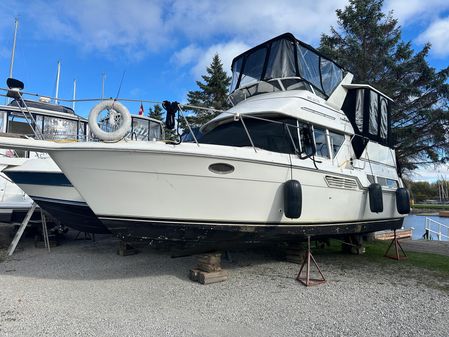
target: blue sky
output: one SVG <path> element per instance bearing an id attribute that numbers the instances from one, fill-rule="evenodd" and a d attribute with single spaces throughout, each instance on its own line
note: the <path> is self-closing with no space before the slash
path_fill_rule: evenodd
<path id="1" fill-rule="evenodd" d="M 172 0 L 168 1 L 150 0 L 46 0 L 27 0 L 0 1 L 0 83 L 8 78 L 15 17 L 19 17 L 19 25 L 14 72 L 15 77 L 24 81 L 27 91 L 53 96 L 55 91 L 56 68 L 58 60 L 62 63 L 59 97 L 72 98 L 73 80 L 77 79 L 77 98 L 101 97 L 101 74 L 106 73 L 105 96 L 115 97 L 119 89 L 121 77 L 125 74 L 120 93 L 121 97 L 159 101 L 166 99 L 184 102 L 187 91 L 196 88 L 195 81 L 203 74 L 214 53 L 218 52 L 223 60 L 225 70 L 229 70 L 232 58 L 248 48 L 277 35 L 288 31 L 311 45 L 318 46 L 320 34 L 329 31 L 330 26 L 336 24 L 335 10 L 346 6 L 347 0 L 292 0 L 265 2 L 253 0 L 241 1 L 221 0 Z M 412 41 L 414 47 L 417 51 L 426 42 L 432 43 L 432 50 L 428 60 L 437 70 L 449 64 L 449 0 L 387 0 L 384 5 L 386 10 L 393 10 L 403 29 L 403 39 Z M 93 104 L 77 104 L 77 113 L 86 115 Z M 130 112 L 138 112 L 139 103 L 129 106 Z"/>

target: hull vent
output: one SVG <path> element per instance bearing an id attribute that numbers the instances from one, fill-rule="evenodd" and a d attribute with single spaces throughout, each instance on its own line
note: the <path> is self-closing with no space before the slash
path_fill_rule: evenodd
<path id="1" fill-rule="evenodd" d="M 325 176 L 325 179 L 328 186 L 334 188 L 349 189 L 354 190 L 358 189 L 358 185 L 356 181 L 357 180 L 351 179 L 338 177 L 332 176 Z"/>

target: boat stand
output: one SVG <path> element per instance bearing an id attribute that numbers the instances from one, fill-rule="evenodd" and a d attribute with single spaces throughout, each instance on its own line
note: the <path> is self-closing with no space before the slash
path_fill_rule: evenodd
<path id="1" fill-rule="evenodd" d="M 302 265 L 296 278 L 296 280 L 300 282 L 306 286 L 312 286 L 322 284 L 326 282 L 326 281 L 318 265 L 311 252 L 310 235 L 307 238 L 307 248 Z M 321 278 L 311 278 L 310 275 L 311 265 L 312 261 L 317 270 Z M 302 277 L 301 274 L 304 268 L 306 266 L 305 273 L 305 277 Z"/>
<path id="2" fill-rule="evenodd" d="M 396 233 L 396 230 L 394 230 L 394 236 L 387 249 L 384 255 L 384 257 L 390 258 L 396 260 L 400 260 L 405 259 L 408 257 L 407 256 L 401 245 L 399 241 L 399 239 Z M 395 255 L 389 255 L 389 252 L 394 243 L 395 249 Z M 402 254 L 401 256 L 400 252 L 401 250 Z"/>
<path id="3" fill-rule="evenodd" d="M 37 206 L 37 204 L 33 202 L 32 206 L 31 207 L 28 211 L 20 226 L 13 239 L 7 251 L 7 255 L 10 256 L 13 254 L 23 234 L 25 229 L 35 210 Z"/>
<path id="4" fill-rule="evenodd" d="M 46 216 L 43 210 L 41 208 L 40 210 L 41 214 L 42 232 L 43 239 L 45 248 L 47 248 L 48 252 L 50 252 L 50 245 L 48 232 L 47 227 Z"/>

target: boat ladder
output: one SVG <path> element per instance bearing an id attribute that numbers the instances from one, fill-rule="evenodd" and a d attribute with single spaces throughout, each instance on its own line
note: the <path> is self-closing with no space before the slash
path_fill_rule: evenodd
<path id="1" fill-rule="evenodd" d="M 429 239 L 431 239 L 431 234 L 436 234 L 437 238 L 437 240 L 441 241 L 442 240 L 448 240 L 449 238 L 449 225 L 444 224 L 438 221 L 432 219 L 426 216 L 425 221 L 425 231 L 424 238 Z M 446 234 L 442 234 L 444 230 Z"/>

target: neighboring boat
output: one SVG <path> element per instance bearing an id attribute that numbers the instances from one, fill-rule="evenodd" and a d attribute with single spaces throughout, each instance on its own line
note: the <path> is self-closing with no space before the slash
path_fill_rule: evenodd
<path id="1" fill-rule="evenodd" d="M 49 100 L 44 97 L 37 101 L 31 101 L 27 100 L 23 101 L 13 100 L 7 105 L 0 105 L 0 119 L 1 131 L 3 135 L 18 137 L 35 137 L 35 132 L 38 132 L 45 139 L 57 141 L 76 141 L 80 139 L 85 139 L 87 130 L 87 120 L 75 115 L 72 109 L 62 106 L 49 103 Z M 1 193 L 0 210 L 2 222 L 21 222 L 30 207 L 33 200 L 4 174 L 6 168 L 18 166 L 26 162 L 31 158 L 43 158 L 48 157 L 51 161 L 47 154 L 27 151 L 17 151 L 9 149 L 1 150 L 0 157 L 0 179 Z M 30 122 L 30 113 L 35 123 Z M 23 113 L 26 105 L 27 112 Z"/>
<path id="2" fill-rule="evenodd" d="M 296 240 L 309 236 L 329 236 L 370 232 L 401 228 L 404 214 L 409 212 L 409 197 L 397 173 L 394 149 L 390 145 L 390 99 L 367 84 L 351 84 L 353 76 L 309 46 L 296 39 L 290 34 L 285 34 L 259 45 L 235 58 L 232 65 L 233 75 L 230 99 L 235 106 L 203 126 L 190 143 L 166 144 L 162 142 L 70 143 L 58 144 L 42 141 L 0 138 L 0 146 L 47 151 L 101 221 L 114 233 L 127 240 L 163 240 L 217 244 L 271 240 Z M 122 115 L 129 113 L 119 108 Z"/>
<path id="3" fill-rule="evenodd" d="M 78 192 L 50 157 L 44 158 L 30 159 L 21 165 L 14 166 L 4 170 L 4 173 L 39 205 L 43 209 L 57 219 L 63 224 L 71 228 L 84 232 L 99 234 L 106 234 L 110 232 L 98 219 Z M 134 140 L 146 141 L 163 138 L 163 127 L 160 121 L 143 116 L 132 116 L 132 126 L 125 139 Z M 83 123 L 88 124 L 84 119 Z"/>

